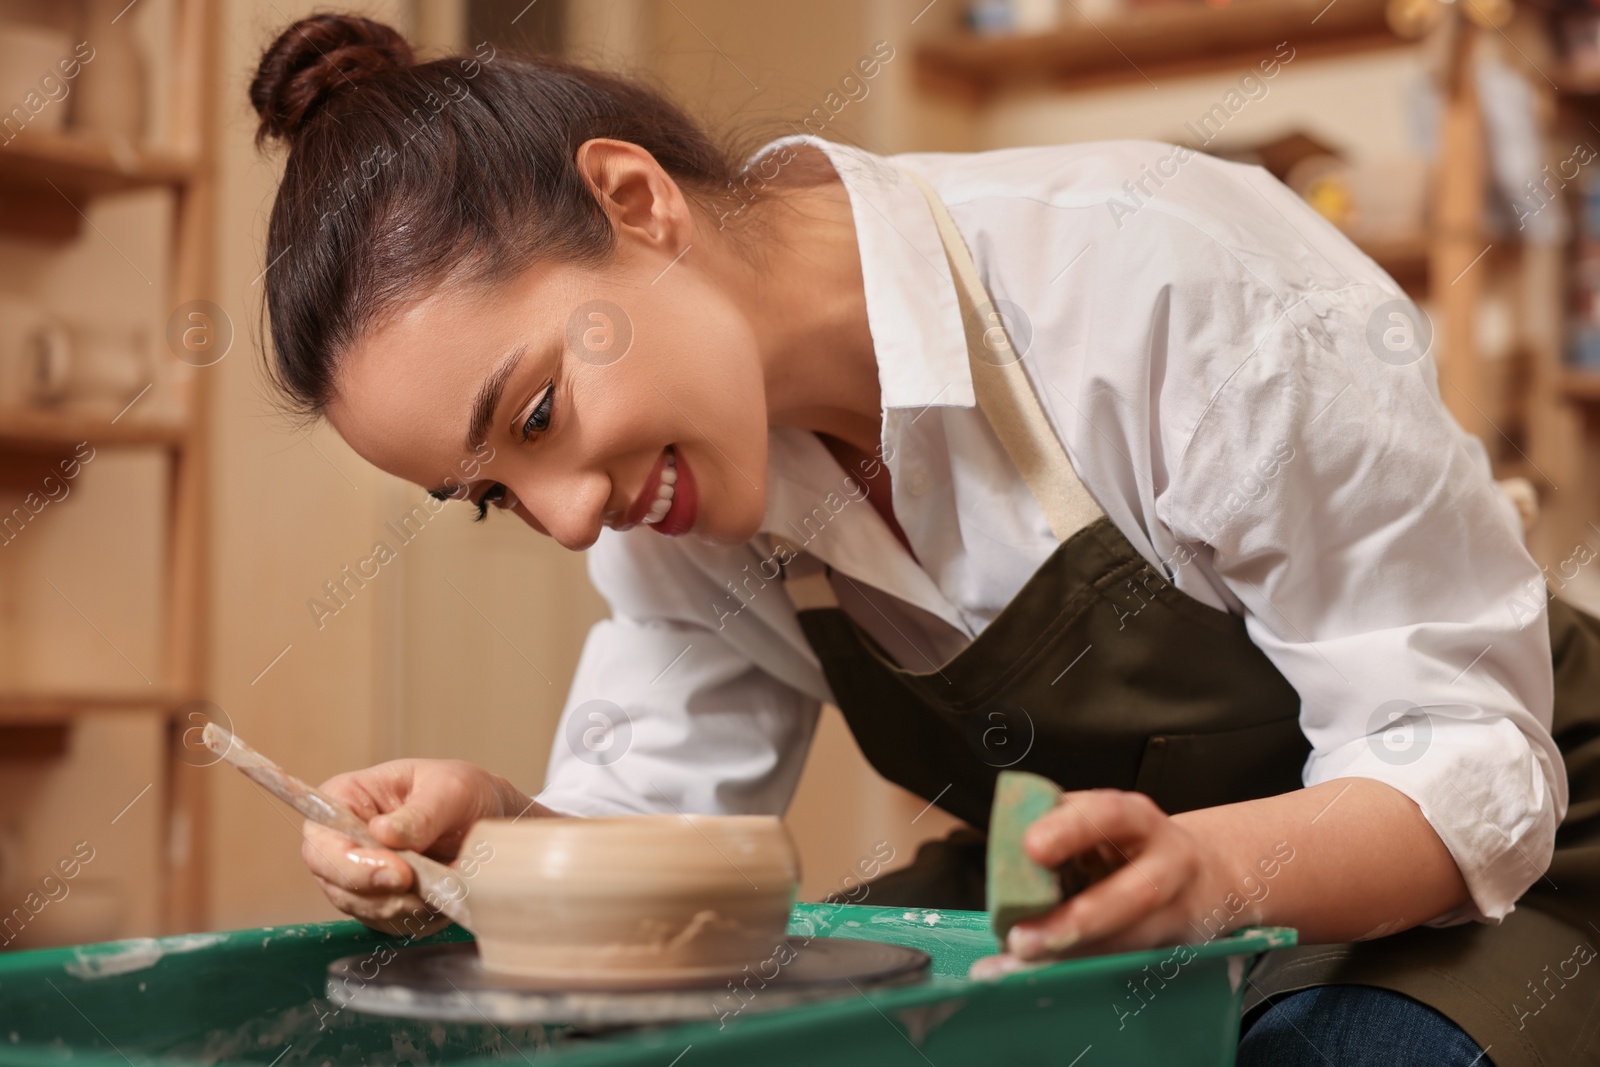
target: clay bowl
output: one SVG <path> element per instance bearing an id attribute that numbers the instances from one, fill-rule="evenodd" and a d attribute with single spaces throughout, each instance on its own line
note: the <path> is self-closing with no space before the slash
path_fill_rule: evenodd
<path id="1" fill-rule="evenodd" d="M 793 842 L 779 818 L 768 816 L 711 816 L 674 814 L 592 818 L 552 818 L 480 821 L 471 829 L 460 855 L 477 861 L 467 885 L 481 963 L 486 970 L 578 988 L 651 988 L 731 976 L 768 957 L 783 938 L 798 888 L 799 862 Z"/>

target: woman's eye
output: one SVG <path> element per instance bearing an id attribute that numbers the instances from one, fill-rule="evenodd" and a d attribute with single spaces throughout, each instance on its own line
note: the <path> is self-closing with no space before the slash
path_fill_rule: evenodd
<path id="1" fill-rule="evenodd" d="M 477 514 L 473 521 L 482 521 L 486 518 L 490 504 L 498 507 L 506 507 L 507 491 L 505 485 L 498 483 L 493 483 L 483 494 L 477 502 Z"/>
<path id="2" fill-rule="evenodd" d="M 550 425 L 555 389 L 553 381 L 541 397 L 530 413 L 522 428 L 522 438 L 525 442 L 533 433 L 546 431 Z"/>

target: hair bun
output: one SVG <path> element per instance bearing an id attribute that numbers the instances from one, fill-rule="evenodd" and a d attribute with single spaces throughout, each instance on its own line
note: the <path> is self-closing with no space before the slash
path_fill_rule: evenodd
<path id="1" fill-rule="evenodd" d="M 303 18 L 285 29 L 265 52 L 250 86 L 250 99 L 261 120 L 256 137 L 258 145 L 272 137 L 292 144 L 313 114 L 337 94 L 380 72 L 412 66 L 414 54 L 405 39 L 391 27 L 360 16 L 324 14 Z"/>

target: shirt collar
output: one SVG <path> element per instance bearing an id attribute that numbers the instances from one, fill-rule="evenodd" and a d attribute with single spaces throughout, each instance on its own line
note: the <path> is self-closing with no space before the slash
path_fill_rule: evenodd
<path id="1" fill-rule="evenodd" d="M 796 135 L 776 140 L 756 153 L 755 159 L 788 145 L 805 144 L 823 151 L 840 175 L 849 195 L 861 260 L 869 325 L 877 360 L 883 409 L 941 406 L 972 407 L 975 403 L 962 320 L 948 263 L 932 213 L 923 195 L 899 161 L 809 135 Z"/>
<path id="2" fill-rule="evenodd" d="M 888 525 L 865 499 L 863 479 L 841 468 L 813 432 L 783 426 L 770 431 L 766 513 L 761 528 L 763 533 L 774 535 L 854 579 L 895 596 L 938 617 L 969 638 L 974 636 L 966 621 L 923 568 L 899 545 Z"/>

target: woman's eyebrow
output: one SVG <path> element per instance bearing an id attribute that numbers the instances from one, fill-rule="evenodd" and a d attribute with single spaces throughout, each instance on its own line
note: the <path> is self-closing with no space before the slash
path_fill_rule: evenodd
<path id="1" fill-rule="evenodd" d="M 523 343 L 510 351 L 484 380 L 474 400 L 466 436 L 466 451 L 475 455 L 486 442 L 488 430 L 499 404 L 507 382 L 527 349 L 527 344 Z M 429 495 L 441 500 L 448 500 L 460 490 L 446 486 L 427 490 Z"/>
<path id="2" fill-rule="evenodd" d="M 468 453 L 475 453 L 486 443 L 488 430 L 500 401 L 506 384 L 527 349 L 527 344 L 523 343 L 508 353 L 484 380 L 475 398 L 467 431 L 465 448 Z"/>

